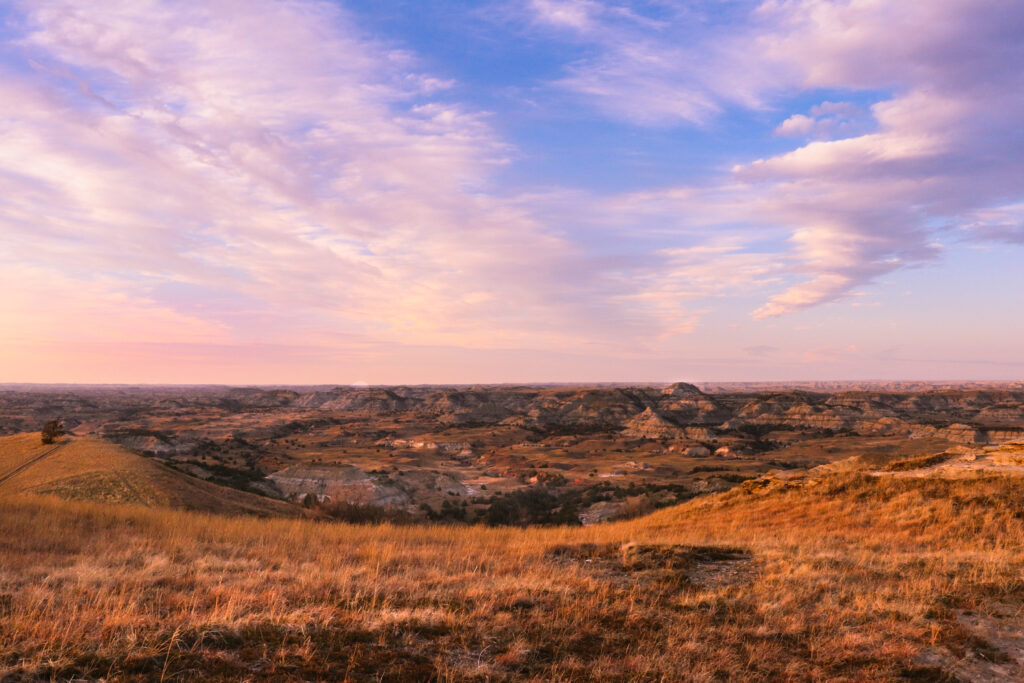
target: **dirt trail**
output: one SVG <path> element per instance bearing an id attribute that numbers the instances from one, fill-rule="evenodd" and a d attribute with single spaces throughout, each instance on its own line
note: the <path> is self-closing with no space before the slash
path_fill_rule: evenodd
<path id="1" fill-rule="evenodd" d="M 54 446 L 54 447 L 45 451 L 39 455 L 22 464 L 6 474 L 0 476 L 0 486 L 2 486 L 5 482 L 46 458 L 72 441 L 70 438 Z"/>

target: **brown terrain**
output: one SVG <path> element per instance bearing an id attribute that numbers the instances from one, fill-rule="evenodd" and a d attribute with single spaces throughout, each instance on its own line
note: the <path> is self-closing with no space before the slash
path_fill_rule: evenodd
<path id="1" fill-rule="evenodd" d="M 748 393 L 678 384 L 665 387 L 255 388 L 11 387 L 0 393 L 0 464 L 0 680 L 577 681 L 1002 681 L 1024 679 L 1024 390 L 1020 386 L 924 387 L 894 392 L 878 386 L 831 392 L 777 387 Z M 61 417 L 70 433 L 43 445 L 38 426 Z"/>
<path id="2" fill-rule="evenodd" d="M 60 418 L 74 435 L 113 444 L 198 480 L 226 486 L 265 498 L 306 505 L 349 520 L 485 522 L 495 524 L 593 523 L 629 517 L 734 486 L 773 471 L 799 471 L 858 455 L 934 456 L 958 445 L 977 450 L 1024 438 L 1024 387 L 1018 385 L 957 387 L 911 383 L 896 385 L 861 384 L 850 390 L 826 392 L 761 385 L 693 385 L 682 383 L 665 386 L 286 388 L 154 387 L 9 387 L 0 393 L 0 434 L 33 431 L 47 419 Z"/>

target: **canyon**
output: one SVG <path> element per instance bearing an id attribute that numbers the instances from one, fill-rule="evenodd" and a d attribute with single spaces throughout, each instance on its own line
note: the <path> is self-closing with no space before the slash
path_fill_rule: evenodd
<path id="1" fill-rule="evenodd" d="M 956 385 L 927 383 L 794 385 L 692 384 L 681 382 L 667 385 L 523 386 L 257 387 L 0 386 L 0 434 L 31 432 L 50 419 L 60 419 L 71 434 L 119 446 L 196 479 L 343 517 L 421 521 L 506 524 L 593 523 L 630 517 L 738 485 L 765 475 L 801 472 L 851 457 L 929 457 L 958 447 L 970 453 L 1024 439 L 1024 387 L 1018 383 Z"/>

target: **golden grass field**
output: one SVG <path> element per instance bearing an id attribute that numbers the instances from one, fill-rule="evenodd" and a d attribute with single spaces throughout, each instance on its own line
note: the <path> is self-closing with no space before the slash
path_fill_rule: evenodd
<path id="1" fill-rule="evenodd" d="M 124 448 L 98 439 L 85 437 L 65 437 L 58 442 L 59 448 L 42 445 L 38 433 L 0 437 L 0 496 L 22 493 L 51 494 L 65 499 L 169 507 L 230 514 L 251 514 L 267 516 L 296 515 L 295 507 L 282 502 L 208 483 L 168 468 L 156 461 L 135 454 Z M 20 472 L 14 473 L 21 465 L 51 449 L 52 453 L 43 460 Z"/>
<path id="2" fill-rule="evenodd" d="M 782 481 L 766 479 L 627 522 L 584 528 L 502 528 L 439 526 L 356 526 L 308 520 L 224 516 L 156 507 L 102 504 L 0 492 L 0 677 L 3 681 L 90 679 L 121 680 L 577 681 L 774 680 L 1011 680 L 1022 675 L 1017 659 L 1024 651 L 1020 613 L 1024 592 L 1024 479 L 980 474 L 971 479 L 873 477 L 860 472 L 834 472 Z"/>

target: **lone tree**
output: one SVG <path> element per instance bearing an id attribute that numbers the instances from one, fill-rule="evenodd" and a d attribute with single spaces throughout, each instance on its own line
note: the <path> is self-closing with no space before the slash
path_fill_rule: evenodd
<path id="1" fill-rule="evenodd" d="M 55 439 L 65 434 L 66 433 L 61 422 L 58 420 L 49 420 L 44 425 L 41 431 L 42 444 L 50 444 L 54 443 Z"/>

